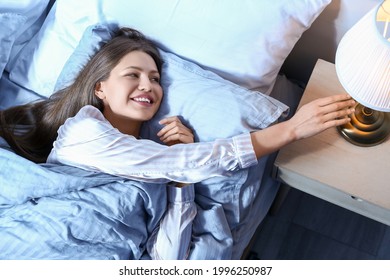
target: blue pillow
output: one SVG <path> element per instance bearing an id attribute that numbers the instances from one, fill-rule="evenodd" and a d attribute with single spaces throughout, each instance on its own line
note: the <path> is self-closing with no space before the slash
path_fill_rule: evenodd
<path id="1" fill-rule="evenodd" d="M 158 122 L 162 117 L 178 115 L 182 117 L 182 122 L 195 131 L 195 141 L 211 141 L 217 138 L 226 138 L 246 132 L 265 128 L 276 121 L 288 110 L 287 106 L 275 99 L 256 91 L 249 90 L 224 79 L 209 70 L 205 70 L 194 63 L 180 58 L 174 54 L 159 50 L 164 62 L 163 66 L 161 82 L 164 92 L 164 97 L 160 108 L 155 117 L 143 126 L 143 136 L 159 142 L 159 138 L 155 135 L 162 128 Z M 72 82 L 82 68 L 104 43 L 111 39 L 116 25 L 94 25 L 88 27 L 84 32 L 79 44 L 64 66 L 54 88 L 59 90 Z"/>
<path id="2" fill-rule="evenodd" d="M 0 78 L 8 61 L 11 53 L 12 48 L 19 30 L 20 26 L 23 25 L 27 18 L 21 14 L 11 13 L 0 13 L 0 31 L 1 29 L 0 38 L 0 47 L 1 45 L 0 54 Z"/>
<path id="3" fill-rule="evenodd" d="M 77 47 L 72 54 L 65 64 L 55 85 L 54 90 L 55 92 L 67 86 L 73 82 L 76 77 L 78 72 L 81 70 L 91 57 L 94 54 L 108 41 L 112 38 L 113 34 L 113 30 L 118 27 L 114 24 L 111 25 L 108 24 L 104 25 L 93 25 L 86 28 L 80 41 Z"/>
<path id="4" fill-rule="evenodd" d="M 155 117 L 144 125 L 144 135 L 153 140 L 159 141 L 155 134 L 163 127 L 157 122 L 167 116 L 181 116 L 183 122 L 194 131 L 196 141 L 211 141 L 217 138 L 225 138 L 234 136 L 241 133 L 265 128 L 276 121 L 288 108 L 277 100 L 258 92 L 246 89 L 222 78 L 213 72 L 206 70 L 191 62 L 180 58 L 174 54 L 159 50 L 163 61 L 161 84 L 164 91 L 164 97 L 160 108 Z"/>
<path id="5" fill-rule="evenodd" d="M 246 89 L 224 79 L 212 72 L 205 70 L 193 63 L 185 60 L 171 53 L 160 51 L 164 62 L 163 66 L 161 82 L 164 92 L 164 97 L 160 108 L 155 117 L 144 124 L 141 136 L 160 142 L 156 134 L 162 128 L 158 121 L 165 116 L 180 116 L 185 124 L 193 130 L 196 141 L 211 141 L 217 138 L 224 138 L 251 131 L 265 128 L 275 122 L 288 111 L 288 107 L 275 99 L 261 93 Z M 277 189 L 278 183 L 272 180 L 269 168 L 272 164 L 272 157 L 265 156 L 261 158 L 256 166 L 236 172 L 232 176 L 212 178 L 199 183 L 195 187 L 197 204 L 204 209 L 223 206 L 225 217 L 220 217 L 226 220 L 230 227 L 233 239 L 232 258 L 239 258 L 249 241 L 257 226 L 261 221 L 267 209 L 261 213 L 251 213 L 252 209 L 259 210 L 264 205 L 269 206 Z M 106 41 L 110 35 L 110 28 L 103 26 L 94 26 L 87 29 L 73 55 L 71 55 L 57 81 L 57 89 L 61 85 L 66 84 L 76 77 L 78 70 L 97 49 L 96 44 L 99 40 Z M 265 197 L 257 197 L 262 193 Z"/>

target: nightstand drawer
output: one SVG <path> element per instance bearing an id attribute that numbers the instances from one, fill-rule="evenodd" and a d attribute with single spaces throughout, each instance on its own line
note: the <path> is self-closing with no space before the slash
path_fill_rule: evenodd
<path id="1" fill-rule="evenodd" d="M 275 167 L 275 174 L 276 178 L 290 186 L 309 194 L 325 200 L 339 206 L 365 216 L 372 219 L 387 225 L 390 225 L 390 210 L 371 203 L 363 199 L 341 191 L 330 186 L 319 182 L 311 178 L 306 177 L 290 170 L 285 169 L 282 167 Z"/>

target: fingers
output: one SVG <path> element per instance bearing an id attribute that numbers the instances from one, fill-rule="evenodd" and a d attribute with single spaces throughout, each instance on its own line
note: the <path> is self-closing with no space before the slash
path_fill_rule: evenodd
<path id="1" fill-rule="evenodd" d="M 178 116 L 170 116 L 172 117 L 167 117 L 163 119 L 162 119 L 158 122 L 163 125 L 168 124 L 174 122 L 178 122 L 182 123 L 181 122 Z"/>
<path id="2" fill-rule="evenodd" d="M 344 118 L 336 119 L 332 119 L 328 121 L 323 124 L 323 129 L 321 130 L 326 130 L 326 129 L 343 125 L 349 123 L 351 119 L 346 117 Z"/>
<path id="3" fill-rule="evenodd" d="M 351 96 L 347 94 L 338 94 L 340 95 L 335 95 L 329 96 L 322 98 L 317 99 L 316 102 L 318 102 L 319 107 L 320 106 L 324 106 L 332 104 L 336 102 L 344 101 L 348 101 L 352 100 Z"/>
<path id="4" fill-rule="evenodd" d="M 326 114 L 344 110 L 351 107 L 355 106 L 356 102 L 347 95 L 348 96 L 342 95 L 335 95 L 337 96 L 333 96 L 321 99 L 318 100 L 318 105 L 320 106 L 319 111 L 319 113 Z M 349 97 L 346 100 L 345 97 Z"/>
<path id="5" fill-rule="evenodd" d="M 348 116 L 354 112 L 356 103 L 349 95 L 336 95 L 331 97 L 327 100 L 321 100 L 327 105 L 323 105 L 320 111 L 324 116 L 325 127 L 337 126 L 340 125 L 339 123 L 343 124 L 349 121 Z"/>
<path id="6" fill-rule="evenodd" d="M 192 131 L 182 124 L 180 120 L 177 116 L 173 116 L 175 117 L 170 117 L 163 119 L 159 122 L 160 124 L 164 125 L 163 129 L 160 130 L 157 134 L 158 137 L 164 137 L 162 136 L 168 137 L 174 134 L 182 133 L 185 134 L 192 134 Z"/>
<path id="7" fill-rule="evenodd" d="M 179 134 L 175 134 L 162 139 L 161 140 L 162 142 L 170 146 L 173 145 L 178 144 L 182 144 L 193 143 L 193 137 L 192 137 L 188 135 Z"/>
<path id="8" fill-rule="evenodd" d="M 342 119 L 349 118 L 347 117 L 355 111 L 355 108 L 345 108 L 347 109 L 332 111 L 324 115 L 325 121 L 333 120 L 338 119 Z"/>
<path id="9" fill-rule="evenodd" d="M 165 126 L 156 134 L 162 142 L 171 145 L 181 143 L 194 143 L 194 138 L 193 134 L 191 130 L 181 123 L 180 119 L 176 116 L 170 117 L 162 119 L 159 123 Z"/>
<path id="10" fill-rule="evenodd" d="M 345 124 L 350 121 L 349 115 L 353 113 L 356 102 L 348 95 L 342 94 L 318 99 L 306 104 L 300 108 L 291 120 L 295 131 L 296 138 L 299 139 L 309 137 L 321 132 L 326 129 Z"/>

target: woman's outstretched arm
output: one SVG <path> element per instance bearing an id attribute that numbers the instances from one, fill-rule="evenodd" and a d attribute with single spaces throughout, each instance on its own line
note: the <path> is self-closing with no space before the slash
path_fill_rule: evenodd
<path id="1" fill-rule="evenodd" d="M 123 134 L 113 127 L 104 117 L 100 111 L 91 106 L 84 107 L 74 118 L 68 119 L 60 129 L 51 154 L 49 155 L 48 162 L 58 162 L 90 170 L 99 171 L 136 180 L 161 183 L 173 181 L 187 183 L 195 183 L 215 176 L 228 175 L 237 170 L 246 168 L 257 163 L 257 159 L 265 155 L 273 152 L 294 141 L 314 135 L 328 128 L 343 124 L 348 121 L 347 115 L 351 113 L 354 102 L 348 95 L 335 95 L 337 96 L 323 98 L 313 101 L 304 106 L 289 120 L 255 132 L 242 134 L 229 139 L 218 139 L 212 142 L 193 143 L 168 146 L 159 144 L 149 140 L 139 140 L 132 136 Z M 180 139 L 172 138 L 166 142 L 174 142 Z"/>

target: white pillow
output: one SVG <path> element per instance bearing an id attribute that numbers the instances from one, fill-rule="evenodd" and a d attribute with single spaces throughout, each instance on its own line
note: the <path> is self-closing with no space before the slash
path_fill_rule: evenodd
<path id="1" fill-rule="evenodd" d="M 157 0 L 130 1 L 126 0 L 57 0 L 39 33 L 24 49 L 10 74 L 11 80 L 45 96 L 51 95 L 56 81 L 65 63 L 76 47 L 85 29 L 92 24 L 109 22 L 138 29 L 157 42 L 160 48 L 178 55 L 218 74 L 224 78 L 247 88 L 256 88 L 265 93 L 270 92 L 282 64 L 299 38 L 331 0 L 245 0 L 241 1 L 205 0 L 191 1 Z"/>

